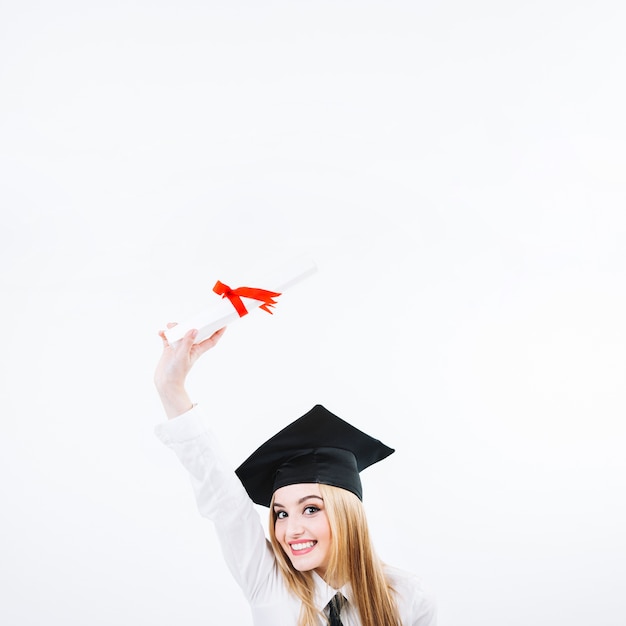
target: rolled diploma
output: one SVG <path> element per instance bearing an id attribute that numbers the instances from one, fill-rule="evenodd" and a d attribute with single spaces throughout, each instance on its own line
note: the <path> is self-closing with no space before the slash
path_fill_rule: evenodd
<path id="1" fill-rule="evenodd" d="M 165 336 L 170 344 L 180 339 L 191 329 L 198 329 L 198 335 L 193 343 L 197 343 L 209 337 L 217 330 L 238 319 L 239 315 L 230 301 L 226 298 L 213 294 L 219 301 L 210 308 L 205 310 L 165 331 Z M 310 276 L 318 270 L 315 262 L 309 259 L 298 259 L 280 268 L 265 278 L 252 284 L 240 285 L 228 285 L 233 289 L 242 286 L 252 287 L 282 293 L 295 284 Z M 259 300 L 242 297 L 245 306 L 249 313 L 264 303 Z M 280 300 L 276 300 L 279 305 Z"/>

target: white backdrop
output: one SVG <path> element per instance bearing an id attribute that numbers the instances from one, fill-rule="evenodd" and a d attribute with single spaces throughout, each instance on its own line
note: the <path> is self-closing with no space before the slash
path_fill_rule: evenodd
<path id="1" fill-rule="evenodd" d="M 157 330 L 214 302 L 213 285 L 217 278 L 234 286 L 301 254 L 315 259 L 320 271 L 282 296 L 272 318 L 259 310 L 231 326 L 219 346 L 197 365 L 188 383 L 192 396 L 206 406 L 234 463 L 317 401 L 396 448 L 394 456 L 364 473 L 365 501 L 378 551 L 386 561 L 418 573 L 437 596 L 441 626 L 623 626 L 626 622 L 626 454 L 624 381 L 626 370 L 626 234 L 625 11 L 621 3 L 541 0 L 531 3 L 367 1 L 110 1 L 4 2 L 0 4 L 0 144 L 2 383 L 0 446 L 0 623 L 7 626 L 155 626 L 250 623 L 247 606 L 222 562 L 211 524 L 198 516 L 187 476 L 152 430 L 164 416 L 151 380 L 161 348 Z"/>

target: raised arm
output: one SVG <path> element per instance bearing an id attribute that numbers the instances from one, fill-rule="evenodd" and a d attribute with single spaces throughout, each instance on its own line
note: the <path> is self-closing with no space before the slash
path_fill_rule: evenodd
<path id="1" fill-rule="evenodd" d="M 200 406 L 189 413 L 193 406 L 185 387 L 186 376 L 200 356 L 216 345 L 226 329 L 222 328 L 207 339 L 197 344 L 193 343 L 197 333 L 191 330 L 181 339 L 169 345 L 163 330 L 159 333 L 163 341 L 163 351 L 154 374 L 154 382 L 169 421 L 157 424 L 156 433 L 163 443 L 173 450 L 189 473 L 200 513 L 214 523 L 226 562 L 247 599 L 257 598 L 262 604 L 267 602 L 266 594 L 277 585 L 277 575 L 273 552 L 265 537 L 264 528 L 250 498 L 224 455 L 214 434 L 206 429 Z M 172 419 L 187 413 L 178 420 Z"/>
<path id="2" fill-rule="evenodd" d="M 197 330 L 189 330 L 183 338 L 170 345 L 163 330 L 159 332 L 163 342 L 163 351 L 154 374 L 154 381 L 166 414 L 169 420 L 176 417 L 192 408 L 192 404 L 185 387 L 186 377 L 194 364 L 200 356 L 215 346 L 225 331 L 225 326 L 200 343 L 194 344 L 194 340 L 197 335 Z M 176 323 L 170 323 L 167 328 L 172 328 Z"/>

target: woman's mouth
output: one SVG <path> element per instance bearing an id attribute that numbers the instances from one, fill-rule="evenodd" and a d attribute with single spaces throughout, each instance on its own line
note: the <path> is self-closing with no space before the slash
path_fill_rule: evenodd
<path id="1" fill-rule="evenodd" d="M 317 542 L 312 540 L 310 541 L 305 541 L 303 542 L 291 543 L 290 546 L 293 555 L 300 555 L 305 554 L 309 552 L 313 549 Z"/>

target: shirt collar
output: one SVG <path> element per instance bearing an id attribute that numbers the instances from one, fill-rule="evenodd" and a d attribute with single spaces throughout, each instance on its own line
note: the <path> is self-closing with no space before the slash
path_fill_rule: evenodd
<path id="1" fill-rule="evenodd" d="M 326 583 L 323 578 L 314 571 L 312 573 L 315 586 L 314 595 L 314 602 L 316 607 L 321 611 L 324 609 L 337 592 L 340 592 L 351 605 L 353 597 L 351 584 L 347 583 L 340 588 L 336 589 Z"/>

